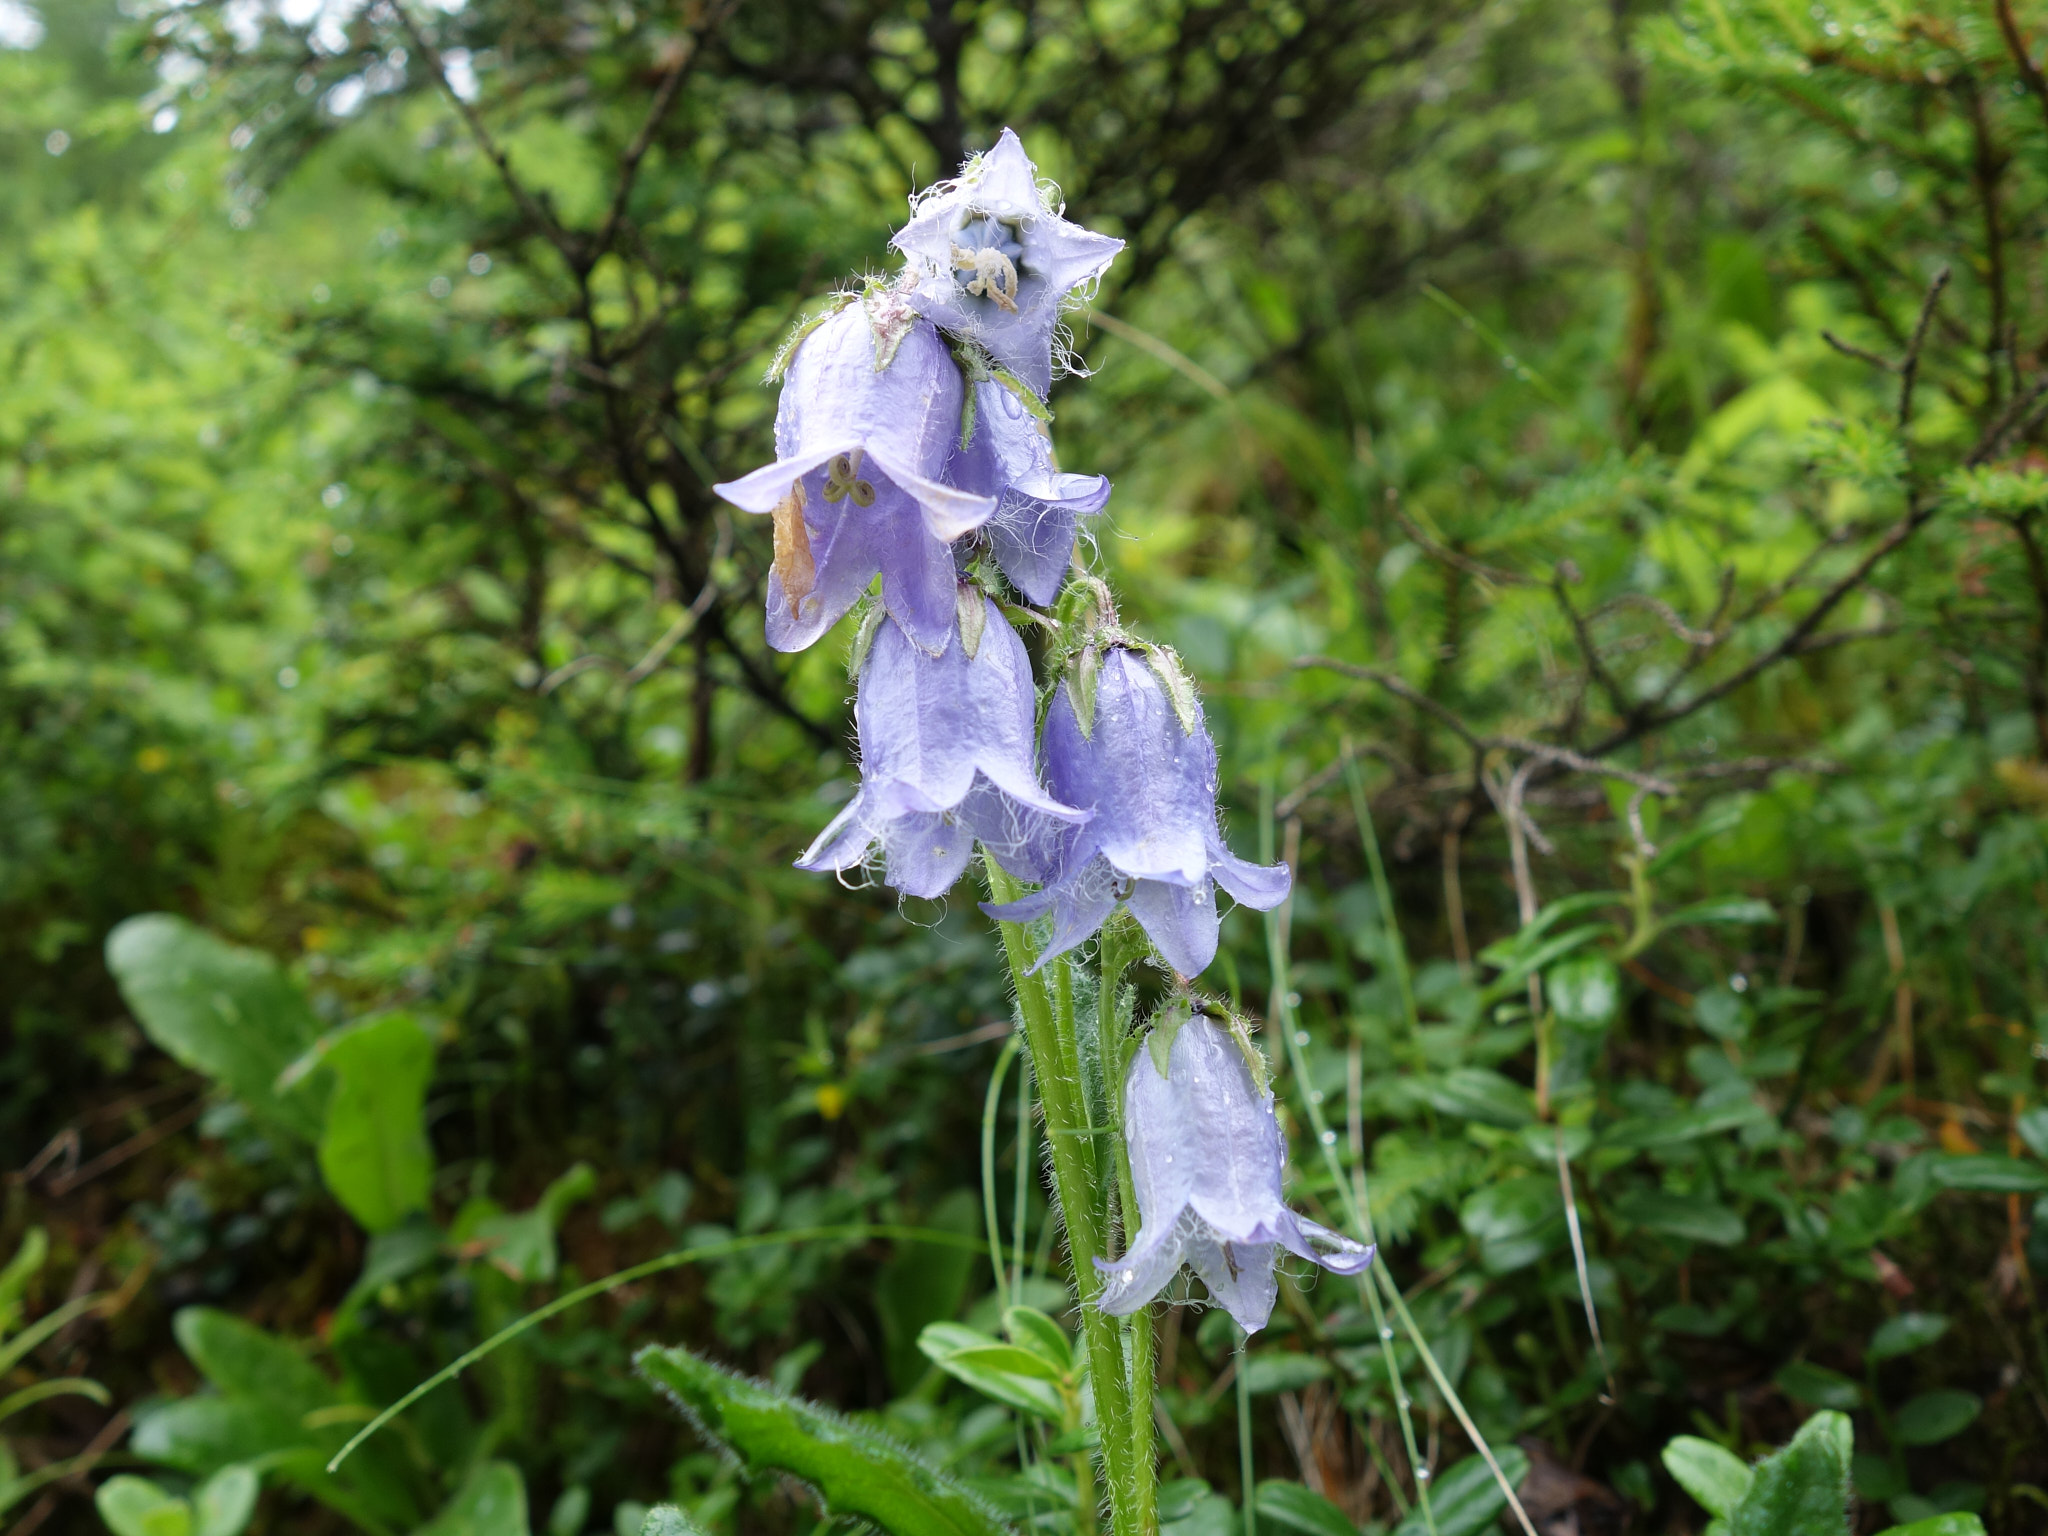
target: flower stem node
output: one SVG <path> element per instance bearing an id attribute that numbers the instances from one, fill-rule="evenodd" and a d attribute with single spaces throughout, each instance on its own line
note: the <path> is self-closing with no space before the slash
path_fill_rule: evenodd
<path id="1" fill-rule="evenodd" d="M 1265 1327 L 1277 1297 L 1276 1263 L 1283 1250 L 1340 1275 L 1357 1275 L 1371 1263 L 1376 1251 L 1288 1210 L 1280 1194 L 1287 1147 L 1275 1117 L 1272 1092 L 1255 1078 L 1238 1032 L 1203 1014 L 1189 1015 L 1182 1003 L 1131 1057 L 1124 1093 L 1127 1148 L 1141 1223 L 1134 1243 L 1120 1259 L 1095 1262 L 1105 1281 L 1098 1304 L 1109 1315 L 1129 1315 L 1153 1300 L 1185 1263 L 1248 1334 Z"/>

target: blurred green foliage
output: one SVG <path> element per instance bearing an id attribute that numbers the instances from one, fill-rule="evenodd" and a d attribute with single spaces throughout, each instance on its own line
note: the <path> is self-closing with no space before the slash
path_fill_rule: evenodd
<path id="1" fill-rule="evenodd" d="M 846 272 L 880 268 L 904 197 L 1012 121 L 1078 212 L 1132 241 L 1075 337 L 1095 381 L 1053 397 L 1067 465 L 1117 480 L 1097 541 L 1134 621 L 1187 658 L 1220 738 L 1233 839 L 1301 872 L 1284 919 L 1230 918 L 1211 983 L 1260 1014 L 1301 1143 L 1293 1194 L 1333 1221 L 1356 1174 L 1415 1321 L 1540 1522 L 1678 1530 L 1701 1506 L 1743 1528 L 1751 1490 L 1837 1448 L 1864 1528 L 1944 1518 L 2021 1531 L 2046 1503 L 2048 1188 L 2048 480 L 2043 473 L 2048 10 L 2017 4 L 1044 0 L 697 6 L 487 0 L 362 6 L 65 0 L 0 54 L 0 1158 L 7 1168 L 0 1287 L 0 1484 L 44 1530 L 540 1531 L 812 1529 L 814 1501 L 724 1461 L 632 1371 L 642 1345 L 680 1345 L 853 1413 L 849 1444 L 912 1443 L 917 1488 L 1056 1532 L 1087 1511 L 1087 1442 L 1052 1229 L 1006 1094 L 998 1127 L 1000 1226 L 1023 1231 L 1022 1297 L 940 1245 L 774 1235 L 868 1220 L 979 1234 L 982 1091 L 1010 1019 L 997 949 L 968 899 L 903 907 L 787 868 L 850 789 L 843 646 L 776 658 L 759 640 L 767 539 L 707 491 L 765 453 L 776 345 Z M 1296 1287 L 1248 1357 L 1260 1526 L 1424 1530 L 1393 1399 L 1412 1392 L 1443 1530 L 1491 1527 L 1502 1502 L 1421 1361 L 1329 1281 Z M 1232 1341 L 1222 1316 L 1176 1306 L 1159 1320 L 1166 1528 L 1189 1536 L 1238 1528 Z M 674 1248 L 765 1239 L 561 1314 L 433 1392 L 334 1474 L 325 1460 L 379 1408 L 550 1296 Z"/>

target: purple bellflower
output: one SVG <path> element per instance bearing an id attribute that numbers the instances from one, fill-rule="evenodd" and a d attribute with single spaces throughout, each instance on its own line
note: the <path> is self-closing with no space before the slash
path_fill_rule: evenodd
<path id="1" fill-rule="evenodd" d="M 1217 753 L 1192 690 L 1170 654 L 1113 644 L 1101 651 L 1094 671 L 1090 719 L 1077 712 L 1075 696 L 1088 661 L 1060 686 L 1046 714 L 1041 747 L 1049 787 L 1061 800 L 1093 811 L 1092 819 L 1067 831 L 1041 870 L 1025 876 L 1047 880 L 1042 889 L 1004 906 L 984 904 L 984 911 L 1002 920 L 1027 921 L 1051 911 L 1054 935 L 1033 969 L 1088 940 L 1123 899 L 1171 967 L 1184 976 L 1197 976 L 1213 960 L 1218 942 L 1217 883 L 1244 905 L 1269 910 L 1285 898 L 1292 879 L 1287 866 L 1257 866 L 1234 856 L 1222 840 L 1216 815 Z"/>
<path id="2" fill-rule="evenodd" d="M 1356 1275 L 1370 1265 L 1376 1251 L 1288 1210 L 1280 1192 L 1287 1146 L 1275 1119 L 1271 1089 L 1254 1077 L 1241 1036 L 1199 1014 L 1178 1025 L 1157 1027 L 1132 1060 L 1125 1087 L 1125 1137 L 1141 1224 L 1129 1251 L 1113 1262 L 1095 1260 L 1106 1282 L 1098 1304 L 1109 1315 L 1130 1315 L 1158 1294 L 1185 1263 L 1248 1334 L 1266 1325 L 1277 1296 L 1275 1264 L 1282 1249 L 1340 1275 Z"/>
<path id="3" fill-rule="evenodd" d="M 779 651 L 807 648 L 852 607 L 879 571 L 885 608 L 911 638 L 934 655 L 945 649 L 955 620 L 955 570 L 949 543 L 983 524 L 996 510 L 996 497 L 947 486 L 940 478 L 959 435 L 964 388 L 958 366 L 938 332 L 897 294 L 879 291 L 840 309 L 802 339 L 789 366 L 776 417 L 776 461 L 714 491 L 745 511 L 773 516 L 775 554 L 768 586 L 766 638 Z"/>
<path id="4" fill-rule="evenodd" d="M 861 746 L 861 788 L 798 862 L 799 869 L 840 872 L 864 864 L 879 843 L 888 884 L 910 896 L 938 897 L 960 879 L 977 839 L 1005 862 L 1029 845 L 1050 842 L 1052 829 L 1087 821 L 1089 813 L 1057 801 L 1042 788 L 1031 764 L 1034 690 L 1027 653 L 995 603 L 970 586 L 959 588 L 959 625 L 936 657 L 910 640 L 894 618 L 882 618 L 860 670 L 855 714 Z"/>
<path id="5" fill-rule="evenodd" d="M 934 185 L 913 200 L 913 219 L 891 242 L 910 259 L 916 309 L 947 330 L 975 342 L 1043 398 L 1050 386 L 1056 330 L 1068 294 L 1101 274 L 1124 243 L 1064 220 L 1054 192 L 1051 201 L 1017 135 L 1006 127 L 992 150 L 967 162 L 957 180 Z"/>
<path id="6" fill-rule="evenodd" d="M 997 379 L 970 383 L 973 426 L 966 445 L 955 454 L 945 477 L 961 489 L 998 498 L 999 507 L 984 531 L 1000 569 L 1027 599 L 1042 606 L 1053 604 L 1065 580 L 1081 519 L 1100 511 L 1112 490 L 1107 478 L 1059 472 L 1040 403 L 1020 398 L 1020 393 Z"/>

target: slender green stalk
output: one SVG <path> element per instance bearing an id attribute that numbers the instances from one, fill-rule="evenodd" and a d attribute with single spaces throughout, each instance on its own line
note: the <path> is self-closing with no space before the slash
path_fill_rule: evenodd
<path id="1" fill-rule="evenodd" d="M 1427 1470 L 1416 1445 L 1407 1395 L 1400 1381 L 1391 1350 L 1392 1331 L 1387 1325 L 1379 1293 L 1384 1293 L 1435 1385 L 1486 1463 L 1527 1536 L 1538 1534 L 1509 1480 L 1434 1355 L 1383 1262 L 1376 1262 L 1361 1280 L 1381 1341 L 1411 1464 L 1417 1474 L 1418 1501 L 1432 1536 L 1437 1528 L 1427 1488 Z M 1353 1237 L 1376 1244 L 1362 1156 L 1348 1181 L 1336 1152 L 1336 1133 L 1330 1129 L 1308 1081 L 1298 1026 L 1285 987 L 1279 989 L 1283 1010 L 1275 1021 L 1291 1054 L 1301 1103 L 1328 1173 L 1340 1196 Z M 1368 806 L 1354 764 L 1347 757 L 1346 768 L 1363 843 L 1372 867 L 1388 935 L 1390 957 L 1400 977 L 1407 977 L 1405 946 L 1395 920 Z M 1285 970 L 1288 959 L 1279 942 L 1283 930 L 1268 913 L 1269 958 L 1278 973 Z M 1404 983 L 1404 1006 L 1413 1009 L 1413 996 Z"/>
<path id="2" fill-rule="evenodd" d="M 1240 1329 L 1237 1346 L 1235 1379 L 1241 1483 L 1242 1521 L 1243 1536 L 1257 1536 L 1257 1521 L 1254 1459 L 1252 1437 L 1251 1397 L 1249 1386 L 1247 1346 L 1250 1337 Z"/>
<path id="3" fill-rule="evenodd" d="M 1123 1251 L 1129 1249 L 1139 1218 L 1122 1121 L 1121 1070 L 1124 1057 L 1122 1036 L 1115 1029 L 1122 1019 L 1118 999 L 1125 970 L 1143 952 L 1144 942 L 1127 916 L 1106 925 L 1100 942 L 1099 1039 L 1109 1090 L 1107 1097 L 1111 1116 L 1105 1148 L 1114 1166 Z M 1155 1379 L 1152 1312 L 1149 1304 L 1132 1315 L 1124 1324 L 1124 1343 L 1128 1361 L 1132 1455 L 1133 1529 L 1148 1534 L 1157 1528 L 1157 1463 L 1152 1441 Z"/>
<path id="4" fill-rule="evenodd" d="M 629 1267 L 570 1291 L 530 1311 L 425 1379 L 372 1418 L 326 1465 L 326 1472 L 334 1474 L 355 1450 L 412 1405 L 524 1333 L 559 1314 L 609 1291 L 675 1268 L 770 1247 L 813 1241 L 891 1239 L 980 1251 L 981 1241 L 956 1232 L 887 1224 L 851 1223 L 792 1229 L 685 1247 Z"/>
<path id="5" fill-rule="evenodd" d="M 996 1196 L 995 1163 L 995 1143 L 1001 1091 L 1005 1078 L 1019 1051 L 1019 1038 L 1013 1034 L 1005 1044 L 991 1077 L 985 1097 L 981 1131 L 982 1189 L 994 1288 L 998 1295 L 1004 1290 L 1006 1278 Z"/>
<path id="6" fill-rule="evenodd" d="M 1065 1227 L 1083 1333 L 1089 1357 L 1103 1460 L 1115 1536 L 1147 1536 L 1135 1522 L 1142 1482 L 1134 1463 L 1152 1456 L 1151 1424 L 1134 1424 L 1123 1345 L 1116 1320 L 1101 1311 L 1098 1302 L 1102 1283 L 1094 1262 L 1103 1252 L 1101 1221 L 1105 1193 L 1095 1127 L 1091 1126 L 1080 1074 L 1070 971 L 1063 958 L 1050 964 L 1051 983 L 1029 971 L 1034 958 L 1025 928 L 1004 921 L 998 924 L 1015 987 L 1047 1127 L 1057 1197 Z M 984 860 L 991 895 L 998 903 L 1013 900 L 1021 893 L 1019 885 L 990 858 Z"/>
<path id="7" fill-rule="evenodd" d="M 1028 1059 L 1021 1068 L 1018 1075 L 1016 1108 L 1017 1130 L 1013 1217 L 1013 1251 L 1014 1255 L 1013 1304 L 1022 1306 L 1024 1302 L 1024 1280 L 1027 1262 L 1026 1237 L 1031 1165 L 1033 1152 L 1030 1105 L 1030 1071 Z"/>
<path id="8" fill-rule="evenodd" d="M 1347 787 L 1372 878 L 1376 902 L 1387 937 L 1389 961 L 1394 971 L 1406 1021 L 1412 1040 L 1419 1040 L 1420 1021 L 1405 946 L 1396 919 L 1392 895 L 1361 775 L 1347 740 L 1344 761 Z"/>

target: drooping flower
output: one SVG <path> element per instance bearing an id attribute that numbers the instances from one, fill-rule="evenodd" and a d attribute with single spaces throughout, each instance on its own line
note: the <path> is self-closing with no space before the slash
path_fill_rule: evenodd
<path id="1" fill-rule="evenodd" d="M 1124 1088 L 1125 1137 L 1141 1224 L 1129 1250 L 1117 1261 L 1095 1260 L 1106 1281 L 1098 1305 L 1113 1316 L 1132 1313 L 1158 1295 L 1185 1262 L 1247 1333 L 1265 1326 L 1277 1296 L 1275 1264 L 1282 1249 L 1340 1275 L 1357 1275 L 1371 1263 L 1376 1251 L 1288 1210 L 1280 1192 L 1287 1146 L 1276 1121 L 1271 1090 L 1252 1072 L 1244 1039 L 1208 1017 L 1177 1012 L 1134 1054 Z"/>
<path id="2" fill-rule="evenodd" d="M 961 489 L 996 497 L 1000 505 L 984 530 L 998 565 L 1019 591 L 1035 604 L 1051 605 L 1064 583 L 1081 519 L 1100 511 L 1112 489 L 1106 477 L 1063 473 L 1057 468 L 1041 405 L 1020 399 L 1018 392 L 996 379 L 970 383 L 973 426 L 967 442 L 954 456 L 946 478 Z"/>
<path id="3" fill-rule="evenodd" d="M 1050 387 L 1054 338 L 1062 308 L 1073 289 L 1101 275 L 1123 243 L 1065 220 L 1055 195 L 1040 186 L 1035 168 L 1015 133 L 1006 127 L 991 151 L 968 162 L 956 180 L 933 186 L 913 200 L 913 219 L 891 242 L 911 260 L 916 308 L 944 328 L 978 343 L 1043 398 Z"/>
<path id="4" fill-rule="evenodd" d="M 1220 837 L 1216 807 L 1217 755 L 1198 702 L 1170 653 L 1115 644 L 1084 653 L 1074 674 L 1061 682 L 1043 723 L 1042 752 L 1048 786 L 1061 800 L 1093 811 L 1091 820 L 1067 832 L 1046 869 L 1043 889 L 1003 906 L 984 904 L 984 911 L 1000 919 L 1024 922 L 1051 911 L 1053 936 L 1034 968 L 1088 940 L 1123 899 L 1167 961 L 1183 976 L 1196 976 L 1214 957 L 1218 941 L 1217 883 L 1242 904 L 1264 910 L 1284 900 L 1292 879 L 1288 867 L 1254 865 L 1233 855 Z"/>
<path id="5" fill-rule="evenodd" d="M 767 639 L 774 648 L 790 652 L 808 647 L 853 606 L 879 571 L 886 610 L 927 651 L 943 650 L 954 621 L 955 573 L 948 543 L 980 526 L 995 512 L 996 498 L 944 484 L 941 477 L 959 434 L 964 389 L 958 367 L 936 329 L 897 295 L 880 291 L 843 307 L 802 340 L 789 366 L 777 412 L 775 462 L 713 490 L 745 511 L 774 517 L 775 553 L 768 589 Z"/>
<path id="6" fill-rule="evenodd" d="M 1062 803 L 1043 789 L 1032 766 L 1033 684 L 1025 648 L 996 605 L 971 586 L 959 587 L 959 623 L 936 657 L 912 642 L 893 617 L 882 619 L 861 665 L 855 712 L 861 748 L 861 786 L 855 797 L 807 850 L 797 867 L 817 871 L 841 871 L 860 866 L 879 843 L 888 885 L 919 898 L 941 896 L 961 877 L 977 839 L 1006 863 L 1019 857 L 1035 867 L 1029 848 L 1051 844 L 1058 830 L 1088 820 L 1087 811 Z"/>

